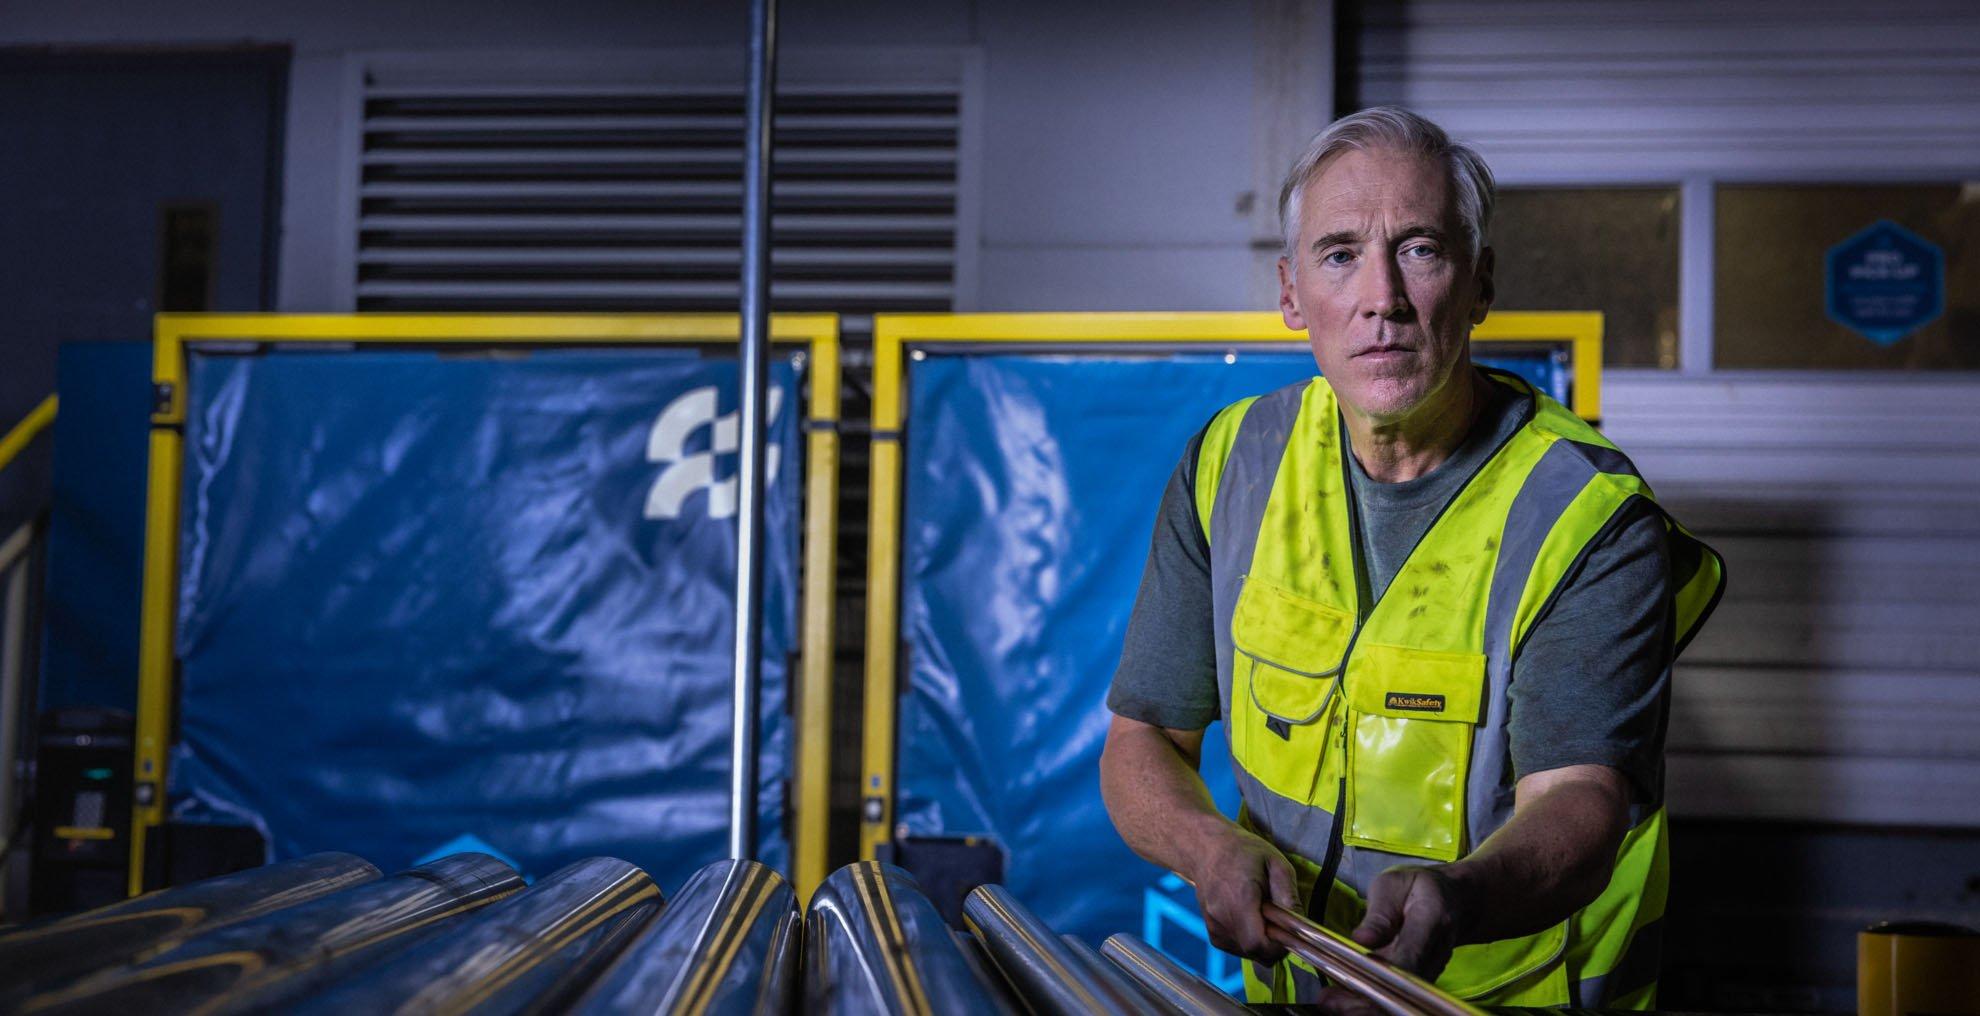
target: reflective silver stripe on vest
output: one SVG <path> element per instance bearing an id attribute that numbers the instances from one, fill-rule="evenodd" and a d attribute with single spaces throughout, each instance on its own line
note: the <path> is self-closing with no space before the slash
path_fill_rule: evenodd
<path id="1" fill-rule="evenodd" d="M 1228 731 L 1232 691 L 1234 647 L 1231 632 L 1237 596 L 1245 573 L 1249 570 L 1267 506 L 1307 386 L 1310 380 L 1290 385 L 1255 399 L 1240 422 L 1215 491 L 1210 528 L 1214 626 L 1221 707 Z"/>
<path id="2" fill-rule="evenodd" d="M 1648 986 L 1659 979 L 1662 948 L 1663 919 L 1660 918 L 1636 930 L 1623 957 L 1616 967 L 1606 974 L 1582 979 L 1574 983 L 1572 1005 L 1584 1008 L 1603 1008 L 1619 998 Z"/>
<path id="3" fill-rule="evenodd" d="M 1422 856 L 1403 855 L 1366 847 L 1345 846 L 1336 875 L 1337 879 L 1353 888 L 1355 892 L 1365 898 L 1369 887 L 1376 876 L 1387 869 L 1401 865 L 1427 865 L 1437 863 Z"/>
<path id="4" fill-rule="evenodd" d="M 1289 971 L 1292 990 L 1292 1002 L 1296 1004 L 1310 1004 L 1317 1003 L 1325 984 L 1318 974 L 1299 965 L 1288 963 L 1286 967 Z"/>
<path id="5" fill-rule="evenodd" d="M 1484 641 L 1488 680 L 1486 718 L 1474 734 L 1466 807 L 1468 849 L 1474 849 L 1511 817 L 1514 804 L 1513 772 L 1509 753 L 1509 691 L 1513 666 L 1513 632 L 1519 604 L 1543 543 L 1572 503 L 1598 471 L 1566 441 L 1552 444 L 1533 467 L 1509 509 L 1490 586 L 1484 624 Z"/>
<path id="6" fill-rule="evenodd" d="M 1325 858 L 1332 830 L 1332 815 L 1325 810 L 1278 794 L 1267 788 L 1240 765 L 1234 764 L 1233 768 L 1247 815 L 1253 827 L 1277 846 L 1318 864 Z"/>
<path id="7" fill-rule="evenodd" d="M 1216 489 L 1210 522 L 1214 627 L 1221 708 L 1228 732 L 1230 726 L 1235 654 L 1232 631 L 1235 608 L 1244 575 L 1249 571 L 1268 503 L 1310 380 L 1284 387 L 1255 400 L 1240 422 Z M 1324 857 L 1333 819 L 1328 812 L 1272 792 L 1234 760 L 1233 769 L 1250 822 L 1270 841 L 1301 856 L 1317 860 Z"/>

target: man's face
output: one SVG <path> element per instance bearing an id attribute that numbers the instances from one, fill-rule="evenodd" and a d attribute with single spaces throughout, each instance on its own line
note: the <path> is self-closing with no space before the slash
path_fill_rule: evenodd
<path id="1" fill-rule="evenodd" d="M 1304 188 L 1294 256 L 1298 264 L 1280 259 L 1281 312 L 1288 327 L 1306 330 L 1318 366 L 1345 405 L 1378 422 L 1398 422 L 1454 396 L 1466 380 L 1459 368 L 1469 365 L 1468 340 L 1471 326 L 1483 320 L 1492 298 L 1490 249 L 1472 258 L 1447 172 L 1432 158 L 1383 149 L 1351 150 L 1332 159 Z"/>

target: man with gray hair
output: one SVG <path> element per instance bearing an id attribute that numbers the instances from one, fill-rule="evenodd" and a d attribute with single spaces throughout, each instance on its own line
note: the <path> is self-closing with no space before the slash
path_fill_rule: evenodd
<path id="1" fill-rule="evenodd" d="M 1481 157 L 1414 112 L 1383 106 L 1348 116 L 1325 129 L 1293 167 L 1282 192 L 1281 310 L 1288 327 L 1306 331 L 1321 377 L 1226 407 L 1192 440 L 1169 484 L 1108 706 L 1114 714 L 1102 762 L 1102 787 L 1115 826 L 1138 854 L 1192 880 L 1213 943 L 1247 957 L 1247 991 L 1254 1001 L 1354 1003 L 1268 937 L 1264 906 L 1302 912 L 1465 999 L 1496 1005 L 1649 1008 L 1654 1002 L 1667 874 L 1662 755 L 1671 662 L 1708 616 L 1723 585 L 1723 562 L 1666 514 L 1625 454 L 1525 380 L 1472 365 L 1468 337 L 1493 304 L 1492 178 Z M 1235 823 L 1216 810 L 1197 771 L 1205 727 L 1224 720 L 1244 806 Z"/>

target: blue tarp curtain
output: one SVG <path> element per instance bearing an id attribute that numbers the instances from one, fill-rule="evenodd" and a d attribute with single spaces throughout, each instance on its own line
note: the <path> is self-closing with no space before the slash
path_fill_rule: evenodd
<path id="1" fill-rule="evenodd" d="M 182 504 L 177 642 L 181 676 L 170 794 L 175 819 L 253 824 L 264 832 L 275 860 L 327 849 L 353 851 L 391 870 L 448 847 L 486 845 L 534 875 L 600 853 L 635 861 L 666 885 L 725 853 L 735 531 L 737 364 L 685 350 L 547 350 L 495 357 L 398 350 L 192 356 Z M 791 740 L 785 692 L 796 641 L 801 476 L 796 367 L 772 360 L 760 810 L 764 860 L 784 865 L 783 791 Z"/>

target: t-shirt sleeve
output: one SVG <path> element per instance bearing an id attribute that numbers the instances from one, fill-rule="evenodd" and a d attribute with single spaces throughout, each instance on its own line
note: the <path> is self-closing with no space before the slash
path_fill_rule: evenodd
<path id="1" fill-rule="evenodd" d="M 1625 513 L 1587 556 L 1528 636 L 1515 661 L 1510 688 L 1510 752 L 1516 777 L 1571 765 L 1598 764 L 1617 768 L 1628 778 L 1639 801 L 1656 802 L 1662 799 L 1664 741 L 1669 708 L 1671 649 L 1671 571 L 1663 517 L 1648 501 L 1634 500 L 1620 510 Z"/>
<path id="2" fill-rule="evenodd" d="M 1122 655 L 1107 696 L 1108 709 L 1120 716 L 1171 729 L 1201 730 L 1220 717 L 1208 545 L 1193 494 L 1195 469 L 1203 434 L 1191 439 L 1162 496 L 1147 562 L 1127 629 Z"/>

